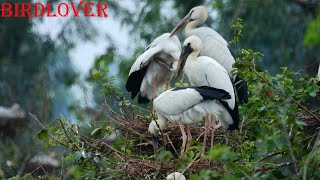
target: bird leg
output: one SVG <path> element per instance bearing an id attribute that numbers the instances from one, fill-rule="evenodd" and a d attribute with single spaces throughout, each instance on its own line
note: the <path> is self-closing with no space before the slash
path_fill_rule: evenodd
<path id="1" fill-rule="evenodd" d="M 203 146 L 203 150 L 201 156 L 203 156 L 205 152 L 206 146 L 207 135 L 208 125 L 208 118 L 209 117 L 205 116 L 205 128 L 204 135 Z"/>
<path id="2" fill-rule="evenodd" d="M 216 124 L 214 116 L 210 115 L 209 116 L 211 123 L 211 129 L 212 127 L 211 132 L 211 148 L 213 148 L 214 140 L 214 135 L 216 128 Z"/>
<path id="3" fill-rule="evenodd" d="M 179 125 L 182 135 L 182 137 L 183 143 L 182 141 L 181 155 L 184 151 L 185 152 L 186 147 L 187 137 L 186 133 L 184 129 L 184 127 L 180 122 Z"/>
<path id="4" fill-rule="evenodd" d="M 190 147 L 190 142 L 191 144 L 192 137 L 189 126 L 187 125 L 186 124 L 187 138 L 186 151 L 188 151 Z"/>
<path id="5" fill-rule="evenodd" d="M 152 100 L 154 101 L 156 97 L 155 93 L 156 83 L 157 82 L 153 81 L 152 86 Z M 155 110 L 153 104 L 152 105 L 152 114 L 155 114 Z"/>

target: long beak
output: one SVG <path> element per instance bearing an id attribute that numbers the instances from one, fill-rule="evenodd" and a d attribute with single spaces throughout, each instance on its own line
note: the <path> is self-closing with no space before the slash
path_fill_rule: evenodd
<path id="1" fill-rule="evenodd" d="M 159 138 L 153 135 L 151 136 L 152 140 L 152 141 L 156 147 L 157 148 L 159 148 L 160 144 L 160 142 Z"/>
<path id="2" fill-rule="evenodd" d="M 191 20 L 190 14 L 189 14 L 185 16 L 176 26 L 171 33 L 170 37 L 171 37 L 177 34 L 183 29 L 186 27 L 186 26 Z"/>
<path id="3" fill-rule="evenodd" d="M 187 46 L 185 47 L 184 47 L 181 53 L 177 67 L 177 70 L 176 79 L 179 79 L 181 75 L 183 70 L 188 57 L 193 51 L 193 49 L 188 46 Z"/>

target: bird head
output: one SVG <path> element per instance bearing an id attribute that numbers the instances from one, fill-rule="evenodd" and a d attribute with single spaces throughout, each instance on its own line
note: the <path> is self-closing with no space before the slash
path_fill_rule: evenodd
<path id="1" fill-rule="evenodd" d="M 178 172 L 176 172 L 169 174 L 166 178 L 166 180 L 186 180 L 186 178 L 183 174 Z"/>
<path id="2" fill-rule="evenodd" d="M 160 130 L 159 131 L 159 126 L 158 126 L 156 121 L 153 121 L 149 124 L 148 131 L 151 135 L 152 136 L 152 140 L 158 147 L 159 143 L 159 138 L 158 138 Z"/>
<path id="3" fill-rule="evenodd" d="M 195 27 L 202 24 L 207 20 L 208 16 L 208 12 L 206 7 L 202 6 L 197 6 L 190 10 L 190 12 L 179 22 L 171 33 L 171 36 L 173 36 L 177 34 L 189 24 L 190 25 L 193 27 Z"/>
<path id="4" fill-rule="evenodd" d="M 181 75 L 185 65 L 188 58 L 191 57 L 191 59 L 196 59 L 200 52 L 202 47 L 202 43 L 200 39 L 198 37 L 194 36 L 190 36 L 190 37 L 186 39 L 183 45 L 183 47 L 179 60 L 177 67 L 177 73 L 176 78 L 178 79 Z"/>

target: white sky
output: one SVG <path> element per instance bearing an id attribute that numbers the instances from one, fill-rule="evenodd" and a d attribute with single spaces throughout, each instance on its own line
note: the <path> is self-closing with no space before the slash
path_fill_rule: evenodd
<path id="1" fill-rule="evenodd" d="M 73 66 L 76 71 L 80 73 L 80 79 L 78 82 L 83 85 L 79 87 L 79 84 L 74 85 L 71 89 L 72 94 L 74 95 L 76 100 L 80 101 L 81 104 L 85 103 L 90 106 L 94 103 L 92 99 L 93 96 L 91 91 L 92 87 L 91 87 L 83 81 L 85 77 L 88 73 L 96 57 L 105 54 L 108 43 L 106 38 L 106 34 L 110 35 L 113 39 L 119 53 L 124 54 L 130 52 L 129 42 L 130 40 L 128 31 L 124 28 L 121 27 L 119 22 L 115 18 L 114 20 L 115 15 L 108 11 L 109 17 L 105 18 L 90 17 L 91 22 L 95 26 L 97 30 L 97 34 L 92 42 L 80 42 L 76 44 L 75 48 L 69 51 L 69 57 Z M 33 30 L 35 32 L 44 35 L 49 35 L 53 41 L 57 40 L 58 33 L 61 31 L 63 23 L 67 20 L 67 18 L 57 17 L 45 17 L 42 22 L 35 21 L 37 22 Z M 86 88 L 87 92 L 84 95 L 83 86 Z M 118 72 L 110 72 L 114 74 Z"/>
<path id="2" fill-rule="evenodd" d="M 80 42 L 76 44 L 75 48 L 68 52 L 71 59 L 72 63 L 77 70 L 84 74 L 88 72 L 95 58 L 96 57 L 106 53 L 106 48 L 108 44 L 107 40 L 105 36 L 106 33 L 110 35 L 113 38 L 120 53 L 125 53 L 129 47 L 128 48 L 129 41 L 129 37 L 128 33 L 126 29 L 120 27 L 120 23 L 118 22 L 110 15 L 109 18 L 89 18 L 98 31 L 95 37 L 93 42 Z M 56 40 L 58 34 L 62 28 L 63 22 L 67 20 L 63 18 L 54 18 L 44 18 L 44 21 L 42 23 L 38 23 L 34 29 L 37 32 L 44 35 L 48 35 L 54 40 Z"/>

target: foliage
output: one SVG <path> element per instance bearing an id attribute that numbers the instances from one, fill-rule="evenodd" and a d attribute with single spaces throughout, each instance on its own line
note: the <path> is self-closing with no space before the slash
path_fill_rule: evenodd
<path id="1" fill-rule="evenodd" d="M 306 33 L 305 39 L 304 40 L 304 44 L 308 46 L 316 45 L 320 44 L 320 36 L 319 38 L 320 30 L 320 12 L 319 15 L 313 21 L 312 20 L 308 26 Z"/>

